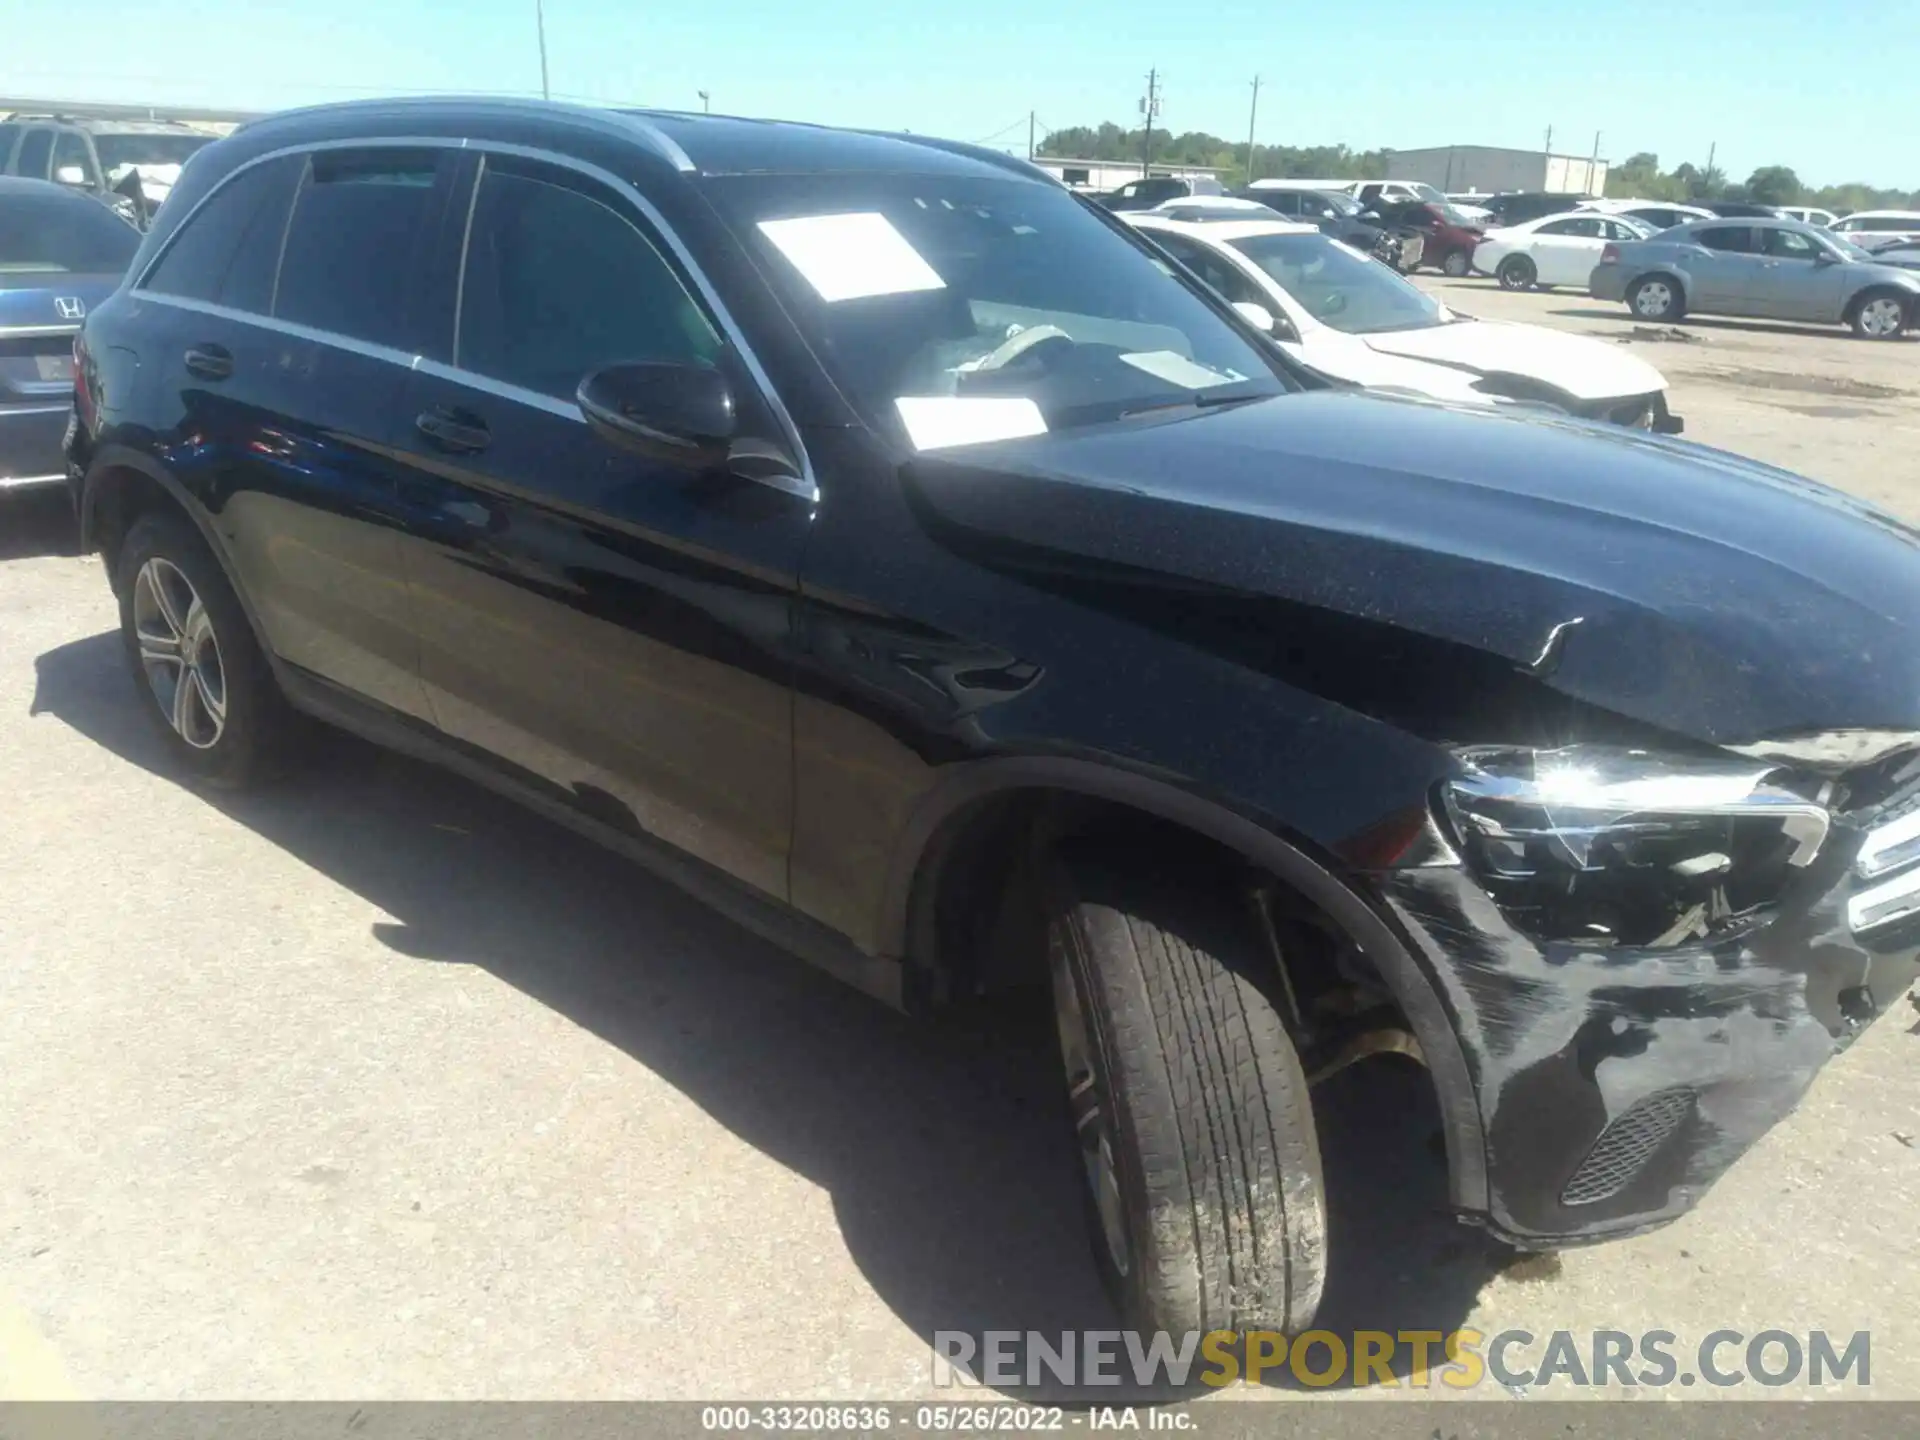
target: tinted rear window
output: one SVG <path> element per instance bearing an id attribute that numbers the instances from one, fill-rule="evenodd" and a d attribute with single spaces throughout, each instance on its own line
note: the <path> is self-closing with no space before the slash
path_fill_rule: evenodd
<path id="1" fill-rule="evenodd" d="M 381 150 L 313 154 L 287 232 L 273 312 L 279 318 L 384 345 L 401 346 L 407 334 L 407 311 L 416 252 L 438 203 L 436 154 Z"/>
<path id="2" fill-rule="evenodd" d="M 145 287 L 160 293 L 225 305 L 231 308 L 266 313 L 270 308 L 275 268 L 292 193 L 303 169 L 300 160 L 288 156 L 241 172 L 212 194 L 184 225 L 145 282 Z"/>
<path id="3" fill-rule="evenodd" d="M 45 272 L 116 274 L 124 272 L 139 245 L 139 234 L 96 200 L 60 193 L 46 195 L 10 196 L 0 208 L 0 273 Z"/>

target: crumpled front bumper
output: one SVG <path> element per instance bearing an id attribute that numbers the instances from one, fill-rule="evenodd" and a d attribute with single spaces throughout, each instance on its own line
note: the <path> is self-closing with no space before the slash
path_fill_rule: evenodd
<path id="1" fill-rule="evenodd" d="M 1657 1226 L 1684 1213 L 1731 1164 L 1798 1103 L 1821 1066 L 1920 976 L 1920 914 L 1854 934 L 1848 901 L 1873 886 L 1851 873 L 1862 836 L 1836 829 L 1822 853 L 1783 898 L 1773 922 L 1738 937 L 1665 949 L 1598 949 L 1538 942 L 1515 930 L 1471 875 L 1455 865 L 1377 874 L 1381 896 L 1420 952 L 1450 1009 L 1476 1086 L 1486 1152 L 1487 1210 L 1472 1217 L 1509 1242 L 1526 1248 L 1553 1248 L 1608 1239 Z"/>

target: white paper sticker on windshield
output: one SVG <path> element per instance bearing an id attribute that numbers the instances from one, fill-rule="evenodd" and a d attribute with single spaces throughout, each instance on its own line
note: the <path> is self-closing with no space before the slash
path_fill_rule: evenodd
<path id="1" fill-rule="evenodd" d="M 759 227 L 825 301 L 833 302 L 865 297 L 942 289 L 945 283 L 884 215 L 872 211 L 760 222 Z"/>
<path id="2" fill-rule="evenodd" d="M 1228 383 L 1230 378 L 1170 350 L 1125 353 L 1119 357 L 1123 362 L 1157 378 L 1184 389 L 1203 389 Z"/>
<path id="3" fill-rule="evenodd" d="M 922 451 L 960 445 L 1043 434 L 1048 430 L 1045 420 L 1034 400 L 1021 397 L 933 397 L 897 397 L 895 404 L 915 448 Z"/>

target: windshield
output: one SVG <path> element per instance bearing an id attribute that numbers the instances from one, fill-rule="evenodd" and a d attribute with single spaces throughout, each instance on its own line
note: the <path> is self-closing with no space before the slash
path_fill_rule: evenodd
<path id="1" fill-rule="evenodd" d="M 1099 424 L 1160 407 L 1261 397 L 1286 388 L 1263 353 L 1150 254 L 1116 233 L 1064 190 L 1023 180 L 859 172 L 716 177 L 708 192 L 761 261 L 842 390 L 876 424 L 901 428 L 920 449 Z"/>
<path id="2" fill-rule="evenodd" d="M 1425 201 L 1447 207 L 1447 197 L 1434 187 L 1423 182 L 1411 182 L 1407 188 L 1421 199 Z"/>
<path id="3" fill-rule="evenodd" d="M 1324 199 L 1340 217 L 1347 218 L 1360 214 L 1364 207 L 1351 196 L 1336 192 L 1313 192 L 1317 198 Z"/>
<path id="4" fill-rule="evenodd" d="M 211 142 L 213 137 L 195 134 L 96 134 L 95 143 L 103 169 L 111 176 L 127 165 L 181 165 L 198 150 Z"/>
<path id="5" fill-rule="evenodd" d="M 57 273 L 120 274 L 128 267 L 140 241 L 139 233 L 95 200 L 67 195 L 15 196 L 0 207 L 0 273 Z"/>
<path id="6" fill-rule="evenodd" d="M 1829 232 L 1817 238 L 1828 244 L 1848 260 L 1861 261 L 1871 261 L 1875 258 L 1872 252 L 1868 251 L 1846 235 Z"/>
<path id="7" fill-rule="evenodd" d="M 1444 307 L 1388 268 L 1322 235 L 1278 235 L 1268 234 L 1226 242 L 1255 263 L 1316 320 L 1345 333 L 1362 334 L 1423 328 L 1446 322 Z"/>
<path id="8" fill-rule="evenodd" d="M 1442 199 L 1437 202 L 1431 202 L 1448 224 L 1458 227 L 1473 228 L 1482 223 L 1466 215 L 1453 205 Z"/>

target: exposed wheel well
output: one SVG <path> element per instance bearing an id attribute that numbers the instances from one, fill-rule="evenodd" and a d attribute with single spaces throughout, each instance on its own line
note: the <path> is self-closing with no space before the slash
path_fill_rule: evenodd
<path id="1" fill-rule="evenodd" d="M 909 956 L 939 995 L 956 998 L 1046 981 L 1045 915 L 1039 880 L 1047 853 L 1067 843 L 1093 839 L 1157 873 L 1207 874 L 1245 901 L 1247 925 L 1266 943 L 1273 963 L 1273 994 L 1293 1012 L 1283 1017 L 1310 1047 L 1331 1053 L 1362 1030 L 1410 1029 L 1410 1023 L 1372 963 L 1337 920 L 1300 890 L 1211 836 L 1121 802 L 1062 789 L 1025 787 L 984 797 L 959 811 L 937 832 L 915 876 L 908 939 Z M 1329 1019 L 1336 1014 L 1364 1024 Z"/>

